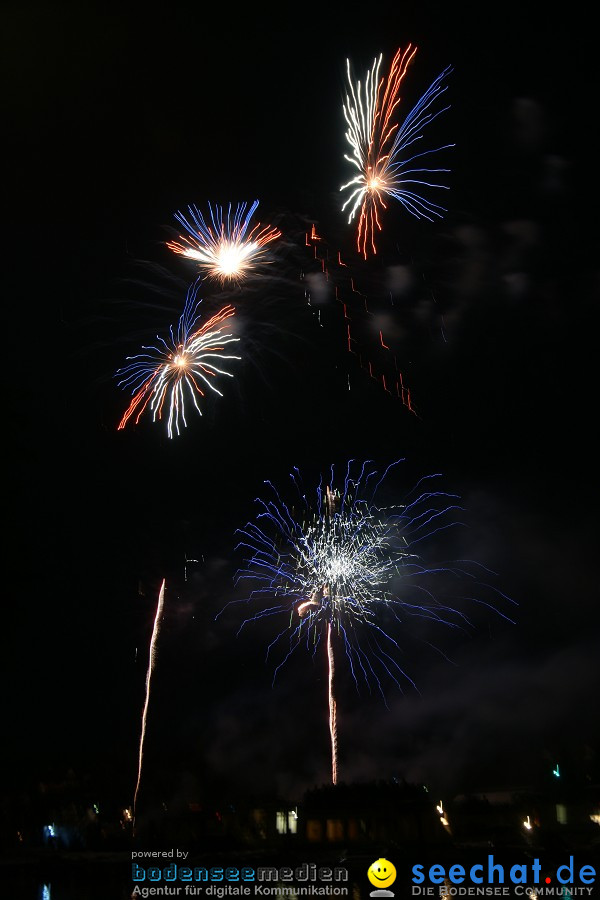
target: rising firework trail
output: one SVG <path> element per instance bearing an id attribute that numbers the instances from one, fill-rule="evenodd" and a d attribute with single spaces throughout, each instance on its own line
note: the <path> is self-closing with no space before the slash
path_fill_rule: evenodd
<path id="1" fill-rule="evenodd" d="M 134 794 L 133 807 L 133 815 L 132 828 L 135 833 L 135 821 L 137 797 L 139 790 L 141 778 L 148 709 L 149 707 L 151 679 L 156 660 L 156 647 L 164 606 L 165 584 L 164 578 L 160 590 L 149 649 L 149 659 L 146 680 L 146 685 L 145 700 L 142 717 L 142 721 L 141 734 L 139 746 L 138 769 L 138 776 Z"/>
<path id="2" fill-rule="evenodd" d="M 326 646 L 328 673 L 328 699 L 333 783 L 337 783 L 337 707 L 334 681 L 336 648 L 343 649 L 354 684 L 378 690 L 385 701 L 385 685 L 390 682 L 401 689 L 404 682 L 417 686 L 397 661 L 400 650 L 395 633 L 413 617 L 446 627 L 466 629 L 472 624 L 462 611 L 437 599 L 430 582 L 443 576 L 466 578 L 492 593 L 495 600 L 513 602 L 490 584 L 481 584 L 480 577 L 494 574 L 474 562 L 428 566 L 418 554 L 416 546 L 444 530 L 461 524 L 456 518 L 458 496 L 434 489 L 436 475 L 425 476 L 399 505 L 380 508 L 374 504 L 376 494 L 394 463 L 380 476 L 369 460 L 356 467 L 351 459 L 338 490 L 333 465 L 327 483 L 321 478 L 311 500 L 297 468 L 290 474 L 294 489 L 292 500 L 286 501 L 270 481 L 265 482 L 272 492 L 272 499 L 257 498 L 260 513 L 240 530 L 238 547 L 246 556 L 236 578 L 254 587 L 245 599 L 232 601 L 256 607 L 239 628 L 270 616 L 280 617 L 286 624 L 268 645 L 267 656 L 279 650 L 280 657 L 274 668 L 274 677 L 297 648 L 304 645 L 313 655 L 322 641 Z M 506 620 L 512 621 L 483 597 L 473 597 L 474 602 L 489 606 Z"/>
<path id="3" fill-rule="evenodd" d="M 418 48 L 409 45 L 403 52 L 400 48 L 393 59 L 387 76 L 380 76 L 382 56 L 375 60 L 363 83 L 354 81 L 349 59 L 347 63 L 348 92 L 343 103 L 343 113 L 348 126 L 345 136 L 352 150 L 351 155 L 343 155 L 355 171 L 354 177 L 339 189 L 347 193 L 341 211 L 349 210 L 348 223 L 357 218 L 357 249 L 365 257 L 376 253 L 375 234 L 382 229 L 381 215 L 387 207 L 386 198 L 391 197 L 400 202 L 407 212 L 419 219 L 441 218 L 447 209 L 429 198 L 430 191 L 447 190 L 448 186 L 443 183 L 443 176 L 449 169 L 430 165 L 433 155 L 455 145 L 446 144 L 430 149 L 421 149 L 424 130 L 450 106 L 437 107 L 447 88 L 445 80 L 452 71 L 450 65 L 440 73 L 404 118 L 399 117 L 400 88 Z"/>
<path id="4" fill-rule="evenodd" d="M 252 204 L 240 203 L 234 209 L 230 203 L 225 213 L 223 206 L 209 204 L 209 217 L 205 217 L 196 205 L 189 205 L 187 215 L 179 211 L 174 216 L 186 232 L 176 240 L 167 242 L 167 246 L 176 253 L 196 262 L 202 275 L 218 280 L 223 284 L 230 282 L 238 282 L 256 269 L 259 263 L 265 263 L 266 246 L 281 236 L 279 229 L 271 225 L 252 224 L 252 218 L 258 206 L 257 199 Z"/>
<path id="5" fill-rule="evenodd" d="M 240 360 L 239 356 L 227 355 L 223 353 L 226 346 L 239 340 L 226 330 L 225 324 L 235 313 L 234 307 L 227 305 L 200 325 L 200 302 L 197 298 L 200 283 L 196 282 L 188 291 L 184 309 L 175 332 L 171 325 L 168 340 L 157 336 L 158 346 L 142 347 L 145 352 L 129 358 L 130 363 L 115 373 L 120 387 L 132 389 L 133 397 L 118 426 L 121 431 L 133 415 L 136 425 L 146 410 L 151 411 L 153 422 L 161 419 L 166 408 L 167 415 L 167 433 L 170 438 L 181 433 L 181 428 L 186 426 L 186 404 L 191 403 L 199 415 L 203 415 L 197 398 L 204 397 L 206 388 L 220 396 L 222 392 L 213 384 L 217 376 L 233 377 L 231 373 L 220 367 L 221 361 Z"/>
<path id="6" fill-rule="evenodd" d="M 332 783 L 337 784 L 338 763 L 337 750 L 337 707 L 334 690 L 334 676 L 335 672 L 334 657 L 331 629 L 331 622 L 327 622 L 327 645 L 328 667 L 328 692 L 329 714 L 329 722 L 331 746 L 332 770 Z"/>

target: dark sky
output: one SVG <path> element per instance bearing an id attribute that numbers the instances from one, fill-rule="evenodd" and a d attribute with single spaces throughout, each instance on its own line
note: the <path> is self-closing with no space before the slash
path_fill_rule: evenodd
<path id="1" fill-rule="evenodd" d="M 238 15 L 175 3 L 160 11 L 112 11 L 68 5 L 11 4 L 2 14 L 6 215 L 5 309 L 9 312 L 5 482 L 8 549 L 2 688 L 7 749 L 26 775 L 67 766 L 94 773 L 108 768 L 126 792 L 133 786 L 150 634 L 160 581 L 169 585 L 147 742 L 149 766 L 176 794 L 191 779 L 236 790 L 273 785 L 290 793 L 328 780 L 324 668 L 300 654 L 272 685 L 265 652 L 277 626 L 265 620 L 238 638 L 235 610 L 215 622 L 215 615 L 234 595 L 236 529 L 252 517 L 266 478 L 283 485 L 295 465 L 310 479 L 350 459 L 374 459 L 381 470 L 400 457 L 407 459 L 390 483 L 390 503 L 424 474 L 441 472 L 446 490 L 460 494 L 465 527 L 450 549 L 494 569 L 500 588 L 516 602 L 513 625 L 479 607 L 466 633 L 422 635 L 451 658 L 398 634 L 417 688 L 389 692 L 387 709 L 377 695 L 357 696 L 340 673 L 340 754 L 343 779 L 398 776 L 449 786 L 529 780 L 560 758 L 578 770 L 600 751 L 597 716 L 599 618 L 597 596 L 595 472 L 598 245 L 594 73 L 590 23 L 571 12 L 525 13 L 512 3 L 492 11 L 451 4 L 397 3 L 365 17 L 303 4 L 283 15 L 251 8 Z M 259 199 L 259 219 L 279 225 L 283 235 L 272 265 L 237 292 L 206 286 L 203 301 L 236 304 L 245 359 L 224 394 L 173 441 L 151 421 L 117 432 L 127 398 L 112 376 L 128 355 L 178 319 L 193 269 L 166 249 L 178 208 Z M 450 109 L 436 127 L 453 144 L 444 220 L 418 223 L 392 201 L 385 218 L 378 260 L 365 263 L 352 254 L 352 230 L 340 212 L 339 186 L 347 179 L 341 107 L 347 56 L 358 73 L 410 41 L 420 48 L 405 83 L 412 102 L 448 64 Z M 418 415 L 391 396 L 346 351 L 343 324 L 333 300 L 308 307 L 301 275 L 314 269 L 303 233 L 311 225 L 348 259 L 357 285 L 380 312 Z M 354 328 L 366 361 L 377 356 L 377 333 L 356 307 Z"/>

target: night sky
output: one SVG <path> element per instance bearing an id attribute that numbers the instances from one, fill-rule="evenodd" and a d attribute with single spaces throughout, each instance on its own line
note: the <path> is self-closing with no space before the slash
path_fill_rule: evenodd
<path id="1" fill-rule="evenodd" d="M 341 662 L 339 678 L 340 778 L 346 781 L 398 777 L 455 790 L 528 783 L 558 762 L 575 771 L 599 766 L 596 450 L 598 250 L 596 105 L 590 23 L 573 11 L 523 13 L 515 3 L 491 10 L 420 2 L 385 6 L 361 16 L 305 4 L 272 14 L 261 7 L 238 14 L 175 2 L 160 12 L 11 3 L 3 13 L 5 228 L 5 344 L 10 351 L 5 388 L 5 591 L 1 680 L 5 747 L 18 778 L 35 780 L 70 768 L 98 779 L 109 773 L 129 800 L 133 794 L 149 641 L 160 582 L 167 579 L 165 614 L 156 663 L 147 739 L 148 780 L 173 796 L 218 785 L 230 793 L 275 790 L 291 796 L 329 779 L 325 668 L 321 654 L 298 653 L 273 681 L 265 649 L 280 628 L 265 618 L 236 636 L 244 614 L 238 605 L 215 617 L 239 592 L 232 581 L 240 562 L 235 531 L 253 517 L 266 479 L 285 487 L 295 466 L 310 486 L 333 465 L 372 458 L 380 471 L 402 457 L 385 487 L 385 501 L 398 503 L 421 476 L 439 472 L 445 490 L 460 495 L 462 527 L 434 547 L 437 557 L 475 559 L 497 573 L 495 582 L 511 600 L 512 624 L 481 605 L 471 604 L 472 629 L 397 629 L 402 661 L 417 686 L 358 695 Z M 150 419 L 116 430 L 128 400 L 113 376 L 128 356 L 178 320 L 195 267 L 167 250 L 179 208 L 259 200 L 258 219 L 282 229 L 270 265 L 237 290 L 204 284 L 203 304 L 235 303 L 243 360 L 218 397 L 174 439 Z M 419 49 L 402 89 L 412 103 L 447 64 L 450 108 L 434 127 L 442 142 L 453 142 L 443 220 L 417 221 L 392 200 L 384 217 L 378 258 L 366 262 L 353 253 L 354 228 L 340 212 L 340 187 L 348 178 L 342 107 L 347 56 L 358 74 L 411 41 Z M 415 412 L 385 391 L 346 350 L 344 327 L 332 296 L 308 306 L 302 276 L 315 270 L 303 236 L 313 223 L 335 253 L 340 249 L 363 293 L 380 306 Z M 356 312 L 355 331 L 365 359 L 376 356 L 378 331 Z"/>

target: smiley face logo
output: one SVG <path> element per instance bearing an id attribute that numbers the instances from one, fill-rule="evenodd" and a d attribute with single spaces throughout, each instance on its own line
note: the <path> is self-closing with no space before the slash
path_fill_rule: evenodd
<path id="1" fill-rule="evenodd" d="M 380 858 L 372 863 L 368 870 L 368 878 L 372 885 L 378 888 L 386 888 L 393 884 L 396 878 L 396 870 L 393 864 L 384 858 Z"/>

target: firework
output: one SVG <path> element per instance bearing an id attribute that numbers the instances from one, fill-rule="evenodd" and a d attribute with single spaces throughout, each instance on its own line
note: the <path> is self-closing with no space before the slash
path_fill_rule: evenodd
<path id="1" fill-rule="evenodd" d="M 280 617 L 285 624 L 268 646 L 267 657 L 278 647 L 281 655 L 274 668 L 274 676 L 300 645 L 314 653 L 321 642 L 325 644 L 328 663 L 328 694 L 333 783 L 337 782 L 337 713 L 334 685 L 334 659 L 337 647 L 343 649 L 357 689 L 361 683 L 377 688 L 385 701 L 385 683 L 390 681 L 401 689 L 404 682 L 415 683 L 398 663 L 399 647 L 394 633 L 414 616 L 448 627 L 465 628 L 471 624 L 463 612 L 439 601 L 428 586 L 429 579 L 444 574 L 474 576 L 467 564 L 427 566 L 416 551 L 416 545 L 446 528 L 460 524 L 455 518 L 458 496 L 433 489 L 434 474 L 421 480 L 402 505 L 378 508 L 374 496 L 395 462 L 380 476 L 368 460 L 353 473 L 354 461 L 349 461 L 339 490 L 335 485 L 335 472 L 332 466 L 328 485 L 320 479 L 312 501 L 296 468 L 290 476 L 295 489 L 293 502 L 285 501 L 271 482 L 265 482 L 274 494 L 270 500 L 257 499 L 260 510 L 256 518 L 238 532 L 241 536 L 238 546 L 247 556 L 236 577 L 254 586 L 243 602 L 257 607 L 239 626 L 270 616 Z M 471 569 L 488 572 L 474 563 Z"/>
<path id="2" fill-rule="evenodd" d="M 317 231 L 315 224 L 305 235 L 305 244 L 312 252 L 312 261 L 302 273 L 307 303 L 313 310 L 321 327 L 326 322 L 331 322 L 336 329 L 345 348 L 352 356 L 360 368 L 390 396 L 399 400 L 413 415 L 417 415 L 412 401 L 410 388 L 400 367 L 396 353 L 392 347 L 394 326 L 390 313 L 394 306 L 393 295 L 385 285 L 385 291 L 380 284 L 363 283 L 365 279 L 356 277 L 352 266 L 343 261 L 341 252 L 332 247 Z M 335 301 L 326 311 L 322 298 L 328 294 Z M 350 391 L 350 371 L 346 379 Z M 365 293 L 365 288 L 369 288 L 369 294 Z M 317 298 L 313 302 L 313 291 Z M 392 337 L 387 333 L 392 329 Z"/>
<path id="3" fill-rule="evenodd" d="M 146 680 L 146 684 L 145 701 L 142 716 L 142 724 L 138 758 L 138 775 L 134 794 L 133 807 L 133 830 L 135 830 L 135 814 L 137 799 L 141 778 L 146 727 L 150 696 L 151 678 L 156 659 L 156 646 L 160 628 L 164 605 L 165 585 L 165 580 L 163 580 L 159 593 L 157 606 L 149 649 L 149 659 Z"/>
<path id="4" fill-rule="evenodd" d="M 235 309 L 228 305 L 199 325 L 200 302 L 197 298 L 199 283 L 189 287 L 183 312 L 175 332 L 171 325 L 168 340 L 158 337 L 159 345 L 142 348 L 147 352 L 129 358 L 130 363 L 116 372 L 119 386 L 132 389 L 133 397 L 117 428 L 122 430 L 134 413 L 136 425 L 148 408 L 154 421 L 162 419 L 163 411 L 167 409 L 167 431 L 170 438 L 186 425 L 186 403 L 190 401 L 198 414 L 203 415 L 197 398 L 205 396 L 205 387 L 222 397 L 221 391 L 213 383 L 217 376 L 233 377 L 231 373 L 218 366 L 217 362 L 223 360 L 240 360 L 239 356 L 225 355 L 223 351 L 227 345 L 240 340 L 226 331 L 225 324 L 235 313 Z"/>
<path id="5" fill-rule="evenodd" d="M 453 67 L 446 67 L 431 84 L 403 120 L 397 121 L 400 86 L 418 49 L 409 44 L 403 52 L 400 48 L 394 57 L 387 77 L 380 77 L 382 56 L 375 60 L 362 85 L 353 81 L 350 63 L 347 59 L 347 76 L 350 87 L 343 104 L 343 113 L 348 126 L 345 136 L 352 149 L 352 155 L 344 155 L 356 171 L 356 175 L 339 189 L 348 192 L 341 211 L 349 210 L 348 223 L 358 215 L 357 248 L 364 257 L 376 253 L 375 234 L 382 229 L 381 214 L 386 208 L 386 198 L 391 197 L 399 201 L 408 213 L 420 219 L 441 218 L 447 209 L 429 199 L 430 190 L 448 190 L 447 186 L 439 178 L 450 169 L 429 166 L 429 160 L 433 155 L 455 145 L 447 144 L 430 149 L 419 150 L 424 129 L 450 106 L 438 107 L 438 102 L 447 89 L 445 82 Z"/>
<path id="6" fill-rule="evenodd" d="M 239 203 L 234 211 L 230 202 L 226 214 L 222 206 L 209 207 L 210 216 L 209 222 L 195 205 L 188 206 L 188 217 L 179 211 L 174 216 L 187 233 L 179 236 L 179 241 L 170 241 L 166 245 L 176 253 L 196 262 L 202 274 L 222 282 L 239 281 L 256 268 L 259 262 L 264 262 L 266 246 L 281 236 L 281 232 L 273 226 L 263 226 L 259 223 L 252 225 L 251 221 L 259 202 L 255 200 L 252 204 Z"/>

